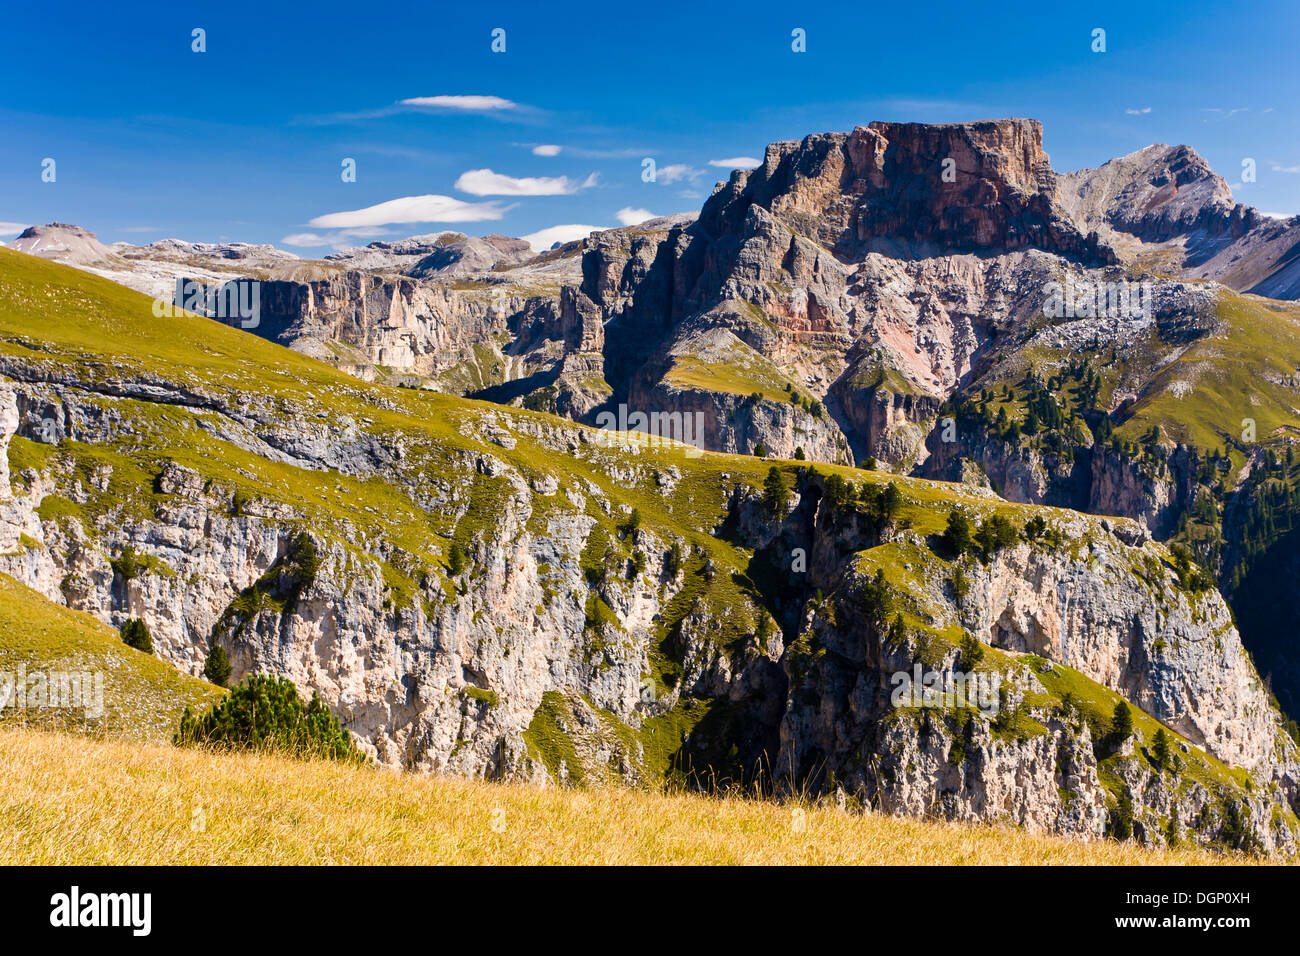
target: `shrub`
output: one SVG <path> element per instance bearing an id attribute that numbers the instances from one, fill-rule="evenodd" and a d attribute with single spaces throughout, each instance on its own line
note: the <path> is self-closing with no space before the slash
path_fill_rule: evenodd
<path id="1" fill-rule="evenodd" d="M 204 676 L 212 683 L 219 686 L 225 687 L 232 672 L 232 666 L 225 650 L 219 645 L 215 645 L 210 652 L 204 666 Z"/>
<path id="2" fill-rule="evenodd" d="M 1045 535 L 1047 531 L 1047 521 L 1040 515 L 1036 515 L 1027 521 L 1024 530 L 1024 537 L 1028 540 L 1033 541 L 1037 540 Z"/>
<path id="3" fill-rule="evenodd" d="M 145 569 L 145 564 L 138 557 L 132 545 L 127 544 L 122 550 L 118 558 L 110 560 L 110 564 L 113 569 L 123 580 L 128 582 L 141 575 Z"/>
<path id="4" fill-rule="evenodd" d="M 801 461 L 806 460 L 806 455 L 802 447 L 800 446 L 795 448 L 794 455 L 794 459 Z"/>
<path id="5" fill-rule="evenodd" d="M 123 642 L 129 646 L 148 654 L 153 654 L 153 649 L 151 633 L 143 620 L 139 619 L 130 619 L 121 626 L 120 631 Z"/>
<path id="6" fill-rule="evenodd" d="M 760 442 L 755 445 L 753 453 L 755 457 L 764 458 L 768 457 L 768 451 L 764 443 Z"/>
<path id="7" fill-rule="evenodd" d="M 254 675 L 236 687 L 223 699 L 204 713 L 196 716 L 187 705 L 173 742 L 178 746 L 201 745 L 230 750 L 276 750 L 300 757 L 317 757 L 352 762 L 364 762 L 366 758 L 316 693 L 305 705 L 294 684 L 286 678 Z"/>
<path id="8" fill-rule="evenodd" d="M 994 514 L 982 522 L 976 535 L 977 540 L 986 557 L 991 556 L 998 551 L 1015 543 L 1018 537 L 1018 533 L 1014 525 L 1005 517 L 999 514 Z"/>

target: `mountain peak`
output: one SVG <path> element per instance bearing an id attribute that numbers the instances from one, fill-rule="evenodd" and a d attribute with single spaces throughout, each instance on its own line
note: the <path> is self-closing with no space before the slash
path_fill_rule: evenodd
<path id="1" fill-rule="evenodd" d="M 873 122 L 847 133 L 825 133 L 768 146 L 763 165 L 746 173 L 737 173 L 709 199 L 701 215 L 702 228 L 716 236 L 736 230 L 750 204 L 764 207 L 796 232 L 814 238 L 846 261 L 885 244 L 919 253 L 929 250 L 996 251 L 1036 248 L 1099 264 L 1117 261 L 1114 253 L 1081 234 L 1056 200 L 1056 178 L 1042 144 L 1042 124 L 1032 119 L 1010 118 L 947 124 Z"/>

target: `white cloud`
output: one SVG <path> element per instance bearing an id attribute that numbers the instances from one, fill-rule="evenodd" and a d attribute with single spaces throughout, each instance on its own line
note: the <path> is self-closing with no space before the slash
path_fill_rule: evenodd
<path id="1" fill-rule="evenodd" d="M 0 235 L 7 235 L 11 234 L 16 235 L 29 227 L 25 224 L 13 222 L 0 222 Z"/>
<path id="2" fill-rule="evenodd" d="M 519 107 L 515 102 L 497 96 L 487 95 L 440 95 L 428 97 L 417 97 L 400 100 L 398 105 L 420 107 L 429 107 L 470 111 L 513 110 Z"/>
<path id="3" fill-rule="evenodd" d="M 535 252 L 544 252 L 557 242 L 562 244 L 585 238 L 594 232 L 602 230 L 609 227 L 571 224 L 554 226 L 520 237 L 531 245 Z"/>
<path id="4" fill-rule="evenodd" d="M 1300 174 L 1300 165 L 1294 165 L 1285 167 L 1274 163 L 1271 167 L 1271 171 L 1292 174 Z"/>
<path id="5" fill-rule="evenodd" d="M 1288 220 L 1296 216 L 1296 213 L 1265 212 L 1261 212 L 1263 216 L 1270 218 L 1282 220 Z"/>
<path id="6" fill-rule="evenodd" d="M 532 147 L 532 153 L 537 156 L 552 157 L 559 155 L 562 149 L 562 146 L 551 144 L 540 144 Z"/>
<path id="7" fill-rule="evenodd" d="M 705 174 L 703 170 L 684 164 L 672 164 L 657 168 L 655 181 L 664 184 L 670 184 L 684 179 L 693 181 Z"/>
<path id="8" fill-rule="evenodd" d="M 713 167 L 733 169 L 752 169 L 762 165 L 762 161 L 751 157 L 738 156 L 730 158 L 710 160 L 708 164 Z"/>
<path id="9" fill-rule="evenodd" d="M 624 207 L 615 214 L 619 222 L 624 226 L 632 226 L 658 217 L 653 213 L 646 209 L 642 208 Z"/>
<path id="10" fill-rule="evenodd" d="M 456 181 L 455 188 L 473 195 L 532 196 L 566 195 L 595 184 L 596 177 L 594 173 L 581 183 L 563 176 L 557 177 L 531 177 L 517 178 L 504 175 L 487 168 L 464 172 Z"/>
<path id="11" fill-rule="evenodd" d="M 469 203 L 444 195 L 424 195 L 399 198 L 356 210 L 333 213 L 317 217 L 309 221 L 310 226 L 321 228 L 355 229 L 364 227 L 406 223 L 444 223 L 471 222 L 501 219 L 505 210 L 496 203 Z"/>
<path id="12" fill-rule="evenodd" d="M 297 233 L 283 237 L 278 244 L 299 247 L 316 247 L 334 244 L 331 238 L 313 233 Z"/>
<path id="13" fill-rule="evenodd" d="M 1148 106 L 1143 108 L 1130 108 L 1125 110 L 1125 113 L 1129 115 L 1142 115 L 1152 113 L 1152 108 Z"/>

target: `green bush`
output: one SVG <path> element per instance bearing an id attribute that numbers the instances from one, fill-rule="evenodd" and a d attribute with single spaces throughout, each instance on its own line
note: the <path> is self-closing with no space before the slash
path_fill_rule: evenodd
<path id="1" fill-rule="evenodd" d="M 144 563 L 137 556 L 133 546 L 126 545 L 117 559 L 110 559 L 110 564 L 113 569 L 124 581 L 128 582 L 141 575 L 146 568 Z"/>
<path id="2" fill-rule="evenodd" d="M 123 642 L 129 646 L 148 654 L 153 654 L 153 649 L 151 633 L 143 620 L 139 619 L 130 619 L 121 626 L 120 631 Z"/>
<path id="3" fill-rule="evenodd" d="M 313 693 L 310 702 L 304 703 L 291 680 L 255 674 L 236 687 L 222 700 L 204 713 L 196 716 L 187 705 L 173 742 L 178 746 L 200 745 L 229 750 L 273 750 L 299 757 L 318 757 L 349 762 L 365 762 L 366 758 L 317 694 Z"/>

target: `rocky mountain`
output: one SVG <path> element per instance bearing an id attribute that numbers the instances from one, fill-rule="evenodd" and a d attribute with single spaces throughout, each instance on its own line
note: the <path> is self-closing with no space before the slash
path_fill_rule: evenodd
<path id="1" fill-rule="evenodd" d="M 372 757 L 393 767 L 558 783 L 659 784 L 669 778 L 805 793 L 890 812 L 990 821 L 1095 839 L 1107 834 L 1157 845 L 1185 841 L 1293 855 L 1300 826 L 1300 754 L 1245 651 L 1223 599 L 1137 522 L 1005 501 L 987 488 L 714 452 L 592 428 L 550 414 L 364 381 L 243 331 L 188 314 L 171 317 L 163 335 L 148 298 L 78 270 L 0 249 L 0 439 L 8 469 L 0 489 L 0 569 L 48 600 L 113 624 L 144 618 L 160 659 L 196 676 L 214 645 L 227 649 L 238 679 L 255 671 L 283 675 L 323 698 Z M 899 678 L 931 671 L 975 674 L 974 700 L 898 698 Z M 569 354 L 602 354 L 593 316 L 618 301 L 612 282 L 598 304 L 577 288 L 562 293 L 562 308 L 581 318 Z M 662 239 L 634 237 L 619 280 L 656 265 L 645 249 L 685 241 L 676 226 Z M 957 514 L 979 528 L 978 545 L 954 547 L 947 529 Z M 697 255 L 740 281 L 704 235 Z M 1110 717 L 1122 699 L 1134 707 L 1129 734 Z M 583 284 L 596 292 L 602 275 L 584 269 Z"/>
<path id="2" fill-rule="evenodd" d="M 1096 232 L 1130 261 L 1159 272 L 1221 281 L 1231 289 L 1279 299 L 1300 299 L 1300 217 L 1278 220 L 1234 200 L 1229 186 L 1195 151 L 1186 146 L 1154 145 L 1096 168 L 1067 174 L 1060 179 L 1060 200 L 1080 227 Z"/>
<path id="3" fill-rule="evenodd" d="M 80 267 L 95 267 L 110 269 L 123 265 L 118 255 L 100 242 L 94 234 L 79 226 L 57 223 L 29 227 L 10 243 L 7 248 Z"/>

